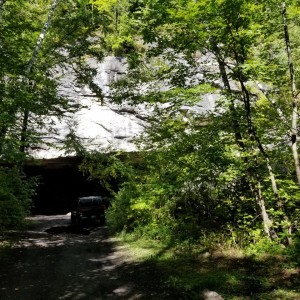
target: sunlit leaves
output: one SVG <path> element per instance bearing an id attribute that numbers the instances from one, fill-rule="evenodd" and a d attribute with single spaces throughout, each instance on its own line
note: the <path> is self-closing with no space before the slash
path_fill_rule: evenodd
<path id="1" fill-rule="evenodd" d="M 115 0 L 111 1 L 103 0 L 90 0 L 89 3 L 91 3 L 96 11 L 98 11 L 103 18 L 107 20 L 107 26 L 103 29 L 102 33 L 106 44 L 106 49 L 116 55 L 125 54 L 133 50 L 134 46 L 134 34 L 133 36 L 134 28 L 134 23 L 128 17 L 129 5 L 129 1 L 125 0 Z"/>

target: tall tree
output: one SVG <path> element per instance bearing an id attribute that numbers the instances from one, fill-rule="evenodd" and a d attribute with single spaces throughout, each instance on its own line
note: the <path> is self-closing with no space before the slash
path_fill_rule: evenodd
<path id="1" fill-rule="evenodd" d="M 141 80 L 145 80 L 146 91 L 150 90 L 151 79 L 159 87 L 159 81 L 165 82 L 168 88 L 175 91 L 178 87 L 186 89 L 190 88 L 199 69 L 204 70 L 203 74 L 204 80 L 198 79 L 198 83 L 205 81 L 222 88 L 224 97 L 228 100 L 223 108 L 226 112 L 229 107 L 231 126 L 225 130 L 234 135 L 236 144 L 239 148 L 241 160 L 248 178 L 248 189 L 252 192 L 263 220 L 265 234 L 276 237 L 267 206 L 279 212 L 277 220 L 280 224 L 285 218 L 281 196 L 284 192 L 276 179 L 274 166 L 285 166 L 283 154 L 279 157 L 277 153 L 285 151 L 282 134 L 284 125 L 280 125 L 266 121 L 266 114 L 275 115 L 276 109 L 269 104 L 265 104 L 265 99 L 255 92 L 257 82 L 268 85 L 271 80 L 264 75 L 270 72 L 259 65 L 260 48 L 259 43 L 266 45 L 260 35 L 266 36 L 265 27 L 272 28 L 271 19 L 268 19 L 268 12 L 274 12 L 273 3 L 241 0 L 235 1 L 230 0 L 218 1 L 151 1 L 143 0 L 131 10 L 138 34 L 142 35 L 144 43 L 143 49 L 148 57 L 152 57 L 148 63 L 144 63 L 147 72 L 139 72 L 140 67 L 131 72 L 132 76 L 127 83 L 131 84 L 129 89 L 125 87 L 126 81 L 119 83 L 123 87 L 124 94 L 116 98 L 121 99 L 123 95 L 136 104 L 140 101 L 163 102 L 169 102 L 166 98 L 154 92 L 149 92 L 146 98 L 137 91 L 141 88 Z M 210 67 L 198 65 L 196 61 L 200 54 L 200 61 L 204 62 L 205 54 L 214 58 L 210 61 L 212 69 L 217 62 L 218 72 L 206 71 Z M 170 106 L 179 110 L 180 104 L 179 97 L 169 98 Z M 277 81 L 285 82 L 284 74 L 277 71 Z M 129 62 L 140 62 L 136 53 L 134 57 L 129 57 Z M 136 91 L 132 89 L 135 76 L 139 80 Z M 281 117 L 287 120 L 286 109 L 282 109 Z M 267 87 L 265 94 L 274 93 L 272 87 Z M 221 87 L 215 75 L 220 77 L 223 83 Z M 152 62 L 156 71 L 150 70 L 149 66 Z M 269 188 L 273 195 L 270 201 Z M 263 107 L 270 109 L 266 113 Z M 270 184 L 266 185 L 266 180 L 270 180 Z M 271 58 L 275 53 L 270 53 Z M 230 146 L 235 150 L 235 145 Z"/>
<path id="2" fill-rule="evenodd" d="M 284 30 L 286 48 L 288 59 L 288 65 L 289 69 L 291 86 L 292 102 L 292 114 L 291 135 L 292 151 L 295 165 L 295 169 L 297 177 L 298 184 L 300 185 L 300 164 L 299 160 L 297 143 L 298 131 L 297 126 L 298 128 L 298 108 L 299 94 L 297 91 L 296 84 L 294 67 L 290 40 L 288 24 L 287 19 L 287 14 L 286 3 L 282 1 L 282 15 Z"/>
<path id="3" fill-rule="evenodd" d="M 51 22 L 54 13 L 58 3 L 58 0 L 53 0 L 52 4 L 49 11 L 47 19 L 40 34 L 36 43 L 31 57 L 28 63 L 24 73 L 25 80 L 28 84 L 31 71 L 34 66 L 35 62 L 37 59 L 41 46 Z M 28 127 L 28 120 L 30 111 L 26 107 L 24 111 L 23 120 L 21 134 L 21 147 L 19 151 L 24 152 L 26 148 L 26 138 Z"/>
<path id="4" fill-rule="evenodd" d="M 191 1 L 178 3 L 165 9 L 163 6 L 159 9 L 164 12 L 155 21 L 151 20 L 150 30 L 144 26 L 144 36 L 151 42 L 158 41 L 158 47 L 170 48 L 183 53 L 192 53 L 198 50 L 202 51 L 207 50 L 216 56 L 219 66 L 219 70 L 227 96 L 230 102 L 230 107 L 232 124 L 237 143 L 243 152 L 255 151 L 256 146 L 258 148 L 265 160 L 272 184 L 273 191 L 276 201 L 278 201 L 278 189 L 268 154 L 267 154 L 261 141 L 254 128 L 250 95 L 245 84 L 249 79 L 243 71 L 243 67 L 248 58 L 252 44 L 255 40 L 255 34 L 252 34 L 255 24 L 256 12 L 260 7 L 253 1 L 230 1 L 211 2 L 205 1 L 195 2 Z M 245 126 L 238 123 L 242 121 L 237 119 L 236 109 L 238 94 L 232 90 L 228 77 L 239 82 L 241 89 L 241 98 L 244 104 L 244 109 L 245 119 L 248 129 L 242 136 L 240 127 Z M 260 208 L 266 234 L 271 236 L 270 230 L 271 222 L 267 213 L 261 191 L 259 189 L 259 182 L 254 184 L 252 190 L 255 194 L 258 206 Z M 155 4 L 149 3 L 146 19 L 151 11 L 155 11 L 161 3 L 157 1 Z M 249 183 L 257 176 L 252 173 Z M 245 142 L 246 133 L 249 135 L 249 142 Z M 158 37 L 151 33 L 153 27 Z M 193 26 L 199 27 L 196 30 L 191 27 Z M 243 14 L 247 10 L 247 15 Z M 254 160 L 251 164 L 256 164 Z M 153 14 L 151 17 L 155 18 Z"/>

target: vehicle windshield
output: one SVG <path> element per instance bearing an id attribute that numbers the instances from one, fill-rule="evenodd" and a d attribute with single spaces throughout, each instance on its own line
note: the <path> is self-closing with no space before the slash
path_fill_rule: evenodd
<path id="1" fill-rule="evenodd" d="M 83 207 L 87 207 L 94 206 L 98 205 L 102 203 L 102 201 L 101 197 L 82 197 L 84 198 L 79 198 L 78 206 Z"/>

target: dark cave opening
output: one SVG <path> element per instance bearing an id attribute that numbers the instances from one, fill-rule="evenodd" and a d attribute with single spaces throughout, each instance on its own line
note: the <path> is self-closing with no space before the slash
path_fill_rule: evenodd
<path id="1" fill-rule="evenodd" d="M 81 162 L 81 159 L 77 157 L 64 157 L 60 158 L 44 160 L 27 163 L 25 167 L 25 172 L 28 177 L 38 177 L 39 183 L 35 196 L 33 200 L 32 214 L 42 214 L 46 215 L 61 214 L 65 214 L 71 211 L 72 207 L 74 207 L 79 196 L 101 195 L 109 198 L 109 192 L 101 185 L 99 181 L 90 180 L 79 171 L 79 166 Z"/>

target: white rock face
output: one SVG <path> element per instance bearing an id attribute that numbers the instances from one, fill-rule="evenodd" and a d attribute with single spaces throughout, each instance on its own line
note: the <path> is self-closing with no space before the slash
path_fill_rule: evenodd
<path id="1" fill-rule="evenodd" d="M 32 150 L 31 153 L 35 158 L 46 159 L 75 155 L 75 153 L 67 153 L 61 147 L 68 134 L 72 131 L 79 137 L 82 145 L 88 150 L 96 150 L 104 152 L 115 150 L 134 151 L 136 148 L 133 142 L 134 138 L 142 133 L 147 124 L 144 118 L 151 114 L 151 108 L 146 105 L 132 106 L 110 104 L 106 100 L 102 105 L 100 101 L 87 86 L 77 86 L 75 79 L 75 74 L 71 67 L 60 71 L 61 75 L 59 93 L 74 102 L 84 106 L 80 111 L 66 117 L 61 122 L 54 118 L 50 120 L 55 122 L 56 134 L 44 133 L 47 141 L 51 141 L 57 146 L 51 147 L 45 145 L 41 145 L 41 149 Z M 109 86 L 112 81 L 116 80 L 126 72 L 126 61 L 121 57 L 106 57 L 102 63 L 98 63 L 92 58 L 89 63 L 98 70 L 93 81 L 102 89 L 104 97 L 109 94 Z M 205 111 L 213 109 L 218 94 L 208 94 L 198 105 L 192 108 L 188 107 L 182 109 L 198 111 Z"/>
<path id="2" fill-rule="evenodd" d="M 137 107 L 133 109 L 135 113 L 123 113 L 125 107 L 106 104 L 102 105 L 99 100 L 87 86 L 80 87 L 76 85 L 75 74 L 71 67 L 65 70 L 61 70 L 62 76 L 60 80 L 61 84 L 58 92 L 69 99 L 73 102 L 85 107 L 79 111 L 59 121 L 55 118 L 48 120 L 56 123 L 55 127 L 57 134 L 47 135 L 47 142 L 52 141 L 57 147 L 49 147 L 45 145 L 41 145 L 41 149 L 32 150 L 31 153 L 35 158 L 43 159 L 47 159 L 69 155 L 75 155 L 75 153 L 66 153 L 61 147 L 64 141 L 71 130 L 79 137 L 82 144 L 87 150 L 97 150 L 101 151 L 118 150 L 132 151 L 136 149 L 133 143 L 133 138 L 141 133 L 147 124 L 136 116 L 142 108 Z M 102 63 L 98 63 L 94 60 L 90 61 L 91 66 L 97 68 L 97 74 L 94 80 L 97 85 L 102 89 L 104 96 L 109 94 L 109 84 L 123 74 L 126 70 L 126 63 L 124 59 L 116 57 L 106 57 Z"/>

